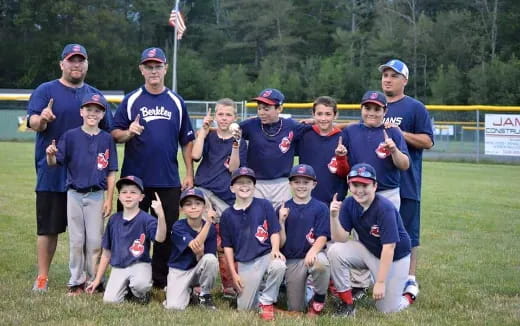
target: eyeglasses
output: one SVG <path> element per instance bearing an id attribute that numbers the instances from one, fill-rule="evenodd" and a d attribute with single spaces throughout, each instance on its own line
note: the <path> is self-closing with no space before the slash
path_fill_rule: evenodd
<path id="1" fill-rule="evenodd" d="M 144 69 L 149 72 L 160 71 L 162 71 L 165 67 L 164 65 L 148 66 L 150 65 L 143 65 Z"/>
<path id="2" fill-rule="evenodd" d="M 367 178 L 374 179 L 376 178 L 374 174 L 367 170 L 363 168 L 358 168 L 360 169 L 352 170 L 348 173 L 348 178 L 357 177 L 363 177 Z"/>

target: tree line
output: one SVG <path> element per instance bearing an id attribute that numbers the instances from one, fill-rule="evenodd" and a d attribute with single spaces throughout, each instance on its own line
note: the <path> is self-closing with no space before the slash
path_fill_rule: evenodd
<path id="1" fill-rule="evenodd" d="M 411 73 L 406 92 L 429 104 L 467 104 L 518 105 L 520 101 L 520 41 L 520 2 L 515 0 L 207 0 L 203 1 L 183 0 L 180 7 L 188 29 L 179 43 L 178 58 L 178 91 L 185 99 L 206 100 L 229 97 L 239 100 L 248 99 L 266 87 L 280 88 L 290 102 L 309 101 L 320 95 L 334 96 L 341 103 L 357 103 L 366 89 L 380 89 L 380 74 L 376 67 L 392 58 L 399 58 L 407 63 Z M 130 91 L 143 83 L 137 67 L 141 51 L 151 45 L 165 48 L 171 61 L 174 29 L 166 23 L 175 0 L 0 0 L 0 88 L 32 88 L 59 75 L 58 60 L 65 43 L 76 42 L 85 45 L 89 53 L 89 66 L 88 82 L 97 88 Z M 167 85 L 171 83 L 171 70 L 167 77 Z"/>

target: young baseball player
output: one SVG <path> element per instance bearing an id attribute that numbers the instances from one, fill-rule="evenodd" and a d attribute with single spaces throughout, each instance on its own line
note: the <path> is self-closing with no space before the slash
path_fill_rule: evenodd
<path id="1" fill-rule="evenodd" d="M 198 297 L 200 306 L 213 310 L 217 309 L 212 300 L 211 291 L 215 283 L 218 272 L 218 261 L 216 257 L 217 243 L 217 233 L 213 222 L 216 217 L 216 213 L 206 201 L 204 194 L 199 188 L 190 188 L 182 192 L 180 199 L 180 206 L 187 219 L 178 220 L 172 227 L 172 252 L 169 262 L 169 271 L 165 307 L 169 309 L 184 310 L 189 305 L 191 288 L 200 284 L 201 291 Z"/>
<path id="2" fill-rule="evenodd" d="M 204 119 L 202 126 L 199 130 L 192 151 L 192 158 L 196 161 L 201 160 L 195 175 L 195 185 L 204 192 L 205 196 L 217 211 L 216 226 L 219 234 L 219 218 L 224 210 L 234 203 L 235 197 L 229 188 L 231 172 L 246 163 L 247 153 L 247 146 L 245 141 L 239 142 L 240 138 L 234 138 L 230 127 L 236 119 L 236 105 L 233 100 L 225 98 L 217 101 L 215 108 L 215 120 L 217 124 L 216 130 L 210 128 L 213 122 L 210 109 Z M 221 238 L 218 234 L 218 255 L 220 272 L 224 296 L 235 299 L 236 294 L 221 244 Z"/>
<path id="3" fill-rule="evenodd" d="M 316 99 L 313 104 L 312 113 L 315 123 L 312 127 L 313 132 L 306 132 L 296 144 L 296 151 L 299 157 L 299 163 L 311 165 L 316 173 L 317 184 L 312 193 L 312 197 L 324 202 L 328 205 L 332 199 L 335 193 L 338 193 L 338 198 L 343 199 L 346 193 L 346 183 L 345 178 L 336 174 L 337 166 L 335 151 L 338 144 L 342 142 L 341 131 L 339 128 L 335 127 L 333 123 L 338 114 L 336 101 L 332 98 L 327 96 L 321 96 Z M 315 154 L 320 152 L 320 155 Z"/>
<path id="4" fill-rule="evenodd" d="M 387 104 L 385 96 L 381 92 L 373 91 L 367 91 L 363 96 L 361 103 L 361 114 L 362 122 L 350 126 L 343 130 L 343 144 L 347 148 L 338 147 L 345 155 L 348 151 L 348 162 L 352 165 L 360 163 L 369 163 L 374 167 L 380 177 L 378 181 L 377 191 L 384 196 L 391 200 L 399 210 L 400 202 L 399 188 L 400 180 L 400 171 L 408 169 L 409 165 L 409 159 L 407 146 L 402 134 L 398 128 L 393 128 L 385 129 L 383 121 L 384 116 L 387 110 Z M 347 169 L 337 168 L 344 171 Z"/>
<path id="5" fill-rule="evenodd" d="M 287 178 L 294 163 L 295 147 L 293 143 L 301 138 L 304 133 L 311 130 L 312 126 L 299 123 L 292 119 L 279 118 L 283 109 L 284 95 L 277 89 L 269 88 L 264 90 L 256 97 L 252 99 L 257 102 L 258 117 L 244 120 L 240 124 L 243 139 L 248 140 L 247 166 L 255 171 L 257 179 L 255 197 L 268 199 L 277 208 L 284 202 L 290 199 L 291 195 Z"/>
<path id="6" fill-rule="evenodd" d="M 319 315 L 323 310 L 330 277 L 330 266 L 327 258 L 323 250 L 330 236 L 329 208 L 322 202 L 312 197 L 311 193 L 316 186 L 316 174 L 311 166 L 303 164 L 292 167 L 289 177 L 290 185 L 293 195 L 292 199 L 282 204 L 278 212 L 280 225 L 280 244 L 282 254 L 286 257 L 287 270 L 285 275 L 287 292 L 288 309 L 292 311 L 305 311 L 305 298 L 307 276 L 312 275 L 315 293 L 308 307 L 308 315 Z"/>
<path id="7" fill-rule="evenodd" d="M 93 293 L 99 285 L 109 264 L 112 266 L 110 276 L 106 286 L 103 299 L 104 303 L 121 303 L 129 293 L 141 303 L 147 303 L 150 297 L 149 292 L 152 286 L 152 273 L 150 253 L 151 241 L 163 242 L 166 238 L 166 224 L 162 204 L 157 193 L 151 205 L 157 215 L 157 219 L 140 209 L 139 204 L 144 198 L 144 187 L 141 179 L 134 176 L 126 176 L 117 181 L 116 186 L 119 192 L 118 198 L 123 207 L 123 211 L 118 212 L 111 216 L 104 233 L 102 245 L 103 251 L 95 279 L 86 289 L 88 293 Z"/>
<path id="8" fill-rule="evenodd" d="M 243 166 L 233 172 L 231 178 L 231 191 L 236 195 L 235 204 L 224 211 L 221 218 L 221 228 L 222 242 L 235 287 L 239 294 L 237 300 L 237 309 L 242 310 L 250 310 L 259 305 L 261 318 L 265 320 L 274 320 L 274 304 L 277 300 L 279 290 L 286 269 L 285 258 L 279 249 L 280 243 L 280 225 L 274 209 L 269 201 L 254 197 L 256 179 L 254 171 Z M 265 275 L 265 283 L 262 290 L 260 287 Z M 235 265 L 235 261 L 238 262 L 238 271 Z"/>
<path id="9" fill-rule="evenodd" d="M 106 112 L 108 105 L 102 94 L 92 93 L 84 95 L 79 113 L 83 119 L 83 126 L 71 129 L 64 133 L 56 146 L 55 140 L 46 148 L 46 158 L 49 166 L 59 165 L 67 168 L 67 220 L 69 235 L 69 260 L 70 278 L 68 283 L 69 295 L 73 296 L 83 292 L 86 284 L 94 279 L 101 250 L 101 243 L 103 232 L 104 218 L 111 214 L 115 179 L 115 174 L 118 168 L 116 147 L 114 141 L 109 133 L 100 129 L 99 124 Z"/>
<path id="10" fill-rule="evenodd" d="M 327 253 L 331 266 L 332 277 L 342 303 L 336 314 L 346 316 L 352 316 L 356 313 L 351 291 L 350 270 L 354 268 L 361 269 L 368 269 L 375 280 L 373 291 L 373 297 L 376 301 L 376 307 L 379 311 L 387 313 L 400 311 L 411 303 L 402 296 L 402 290 L 407 278 L 410 261 L 410 239 L 404 228 L 398 211 L 390 201 L 376 192 L 378 186 L 375 169 L 370 164 L 362 163 L 354 165 L 348 175 L 348 185 L 352 195 L 341 202 L 334 198 L 330 205 L 331 236 L 334 242 Z M 348 240 L 349 235 L 352 230 L 356 230 L 359 236 L 359 240 Z"/>

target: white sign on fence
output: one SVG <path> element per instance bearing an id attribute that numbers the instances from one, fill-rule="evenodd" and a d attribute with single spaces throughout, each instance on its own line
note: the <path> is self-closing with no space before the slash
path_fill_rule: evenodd
<path id="1" fill-rule="evenodd" d="M 520 156 L 520 115 L 502 114 L 485 114 L 485 154 L 488 155 L 515 156 Z"/>

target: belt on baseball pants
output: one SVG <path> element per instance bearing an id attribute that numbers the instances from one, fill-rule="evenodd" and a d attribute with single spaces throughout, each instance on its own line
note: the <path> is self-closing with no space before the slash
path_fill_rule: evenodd
<path id="1" fill-rule="evenodd" d="M 93 187 L 89 187 L 81 188 L 71 187 L 71 189 L 72 189 L 79 193 L 86 193 L 95 192 L 101 190 L 102 190 L 102 188 L 98 186 L 91 186 Z"/>

